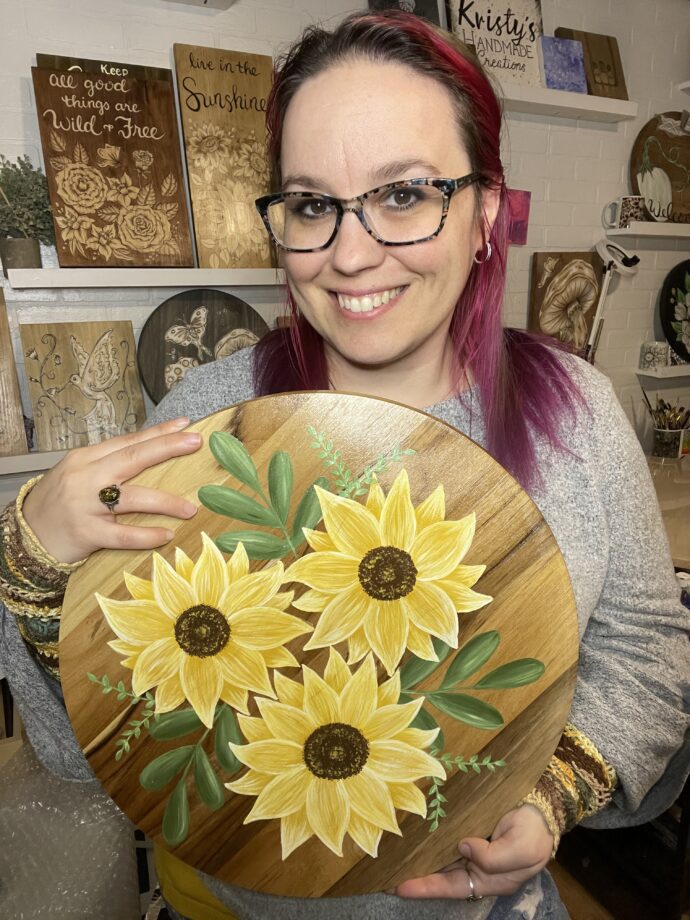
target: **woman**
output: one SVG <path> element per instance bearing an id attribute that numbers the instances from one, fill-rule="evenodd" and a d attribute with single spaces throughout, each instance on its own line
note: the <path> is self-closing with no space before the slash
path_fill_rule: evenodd
<path id="1" fill-rule="evenodd" d="M 545 867 L 563 832 L 585 817 L 601 827 L 640 822 L 668 805 L 681 788 L 687 756 L 680 751 L 687 726 L 688 624 L 677 590 L 645 461 L 609 385 L 596 371 L 525 333 L 500 329 L 508 213 L 499 149 L 501 114 L 494 92 L 476 60 L 454 40 L 410 15 L 355 13 L 331 34 L 312 28 L 279 65 L 268 109 L 272 157 L 281 192 L 257 202 L 267 227 L 283 253 L 291 307 L 298 321 L 291 331 L 271 333 L 256 347 L 191 373 L 157 408 L 156 419 L 173 419 L 139 433 L 73 452 L 18 500 L 26 549 L 29 529 L 53 559 L 72 566 L 99 547 L 153 548 L 171 538 L 161 527 L 135 528 L 117 524 L 97 496 L 106 483 L 122 484 L 116 512 L 146 511 L 186 518 L 195 511 L 179 498 L 126 484 L 139 470 L 199 447 L 176 414 L 196 418 L 259 393 L 327 387 L 394 399 L 441 417 L 485 446 L 528 488 L 559 542 L 573 583 L 582 638 L 579 677 L 569 728 L 534 793 L 500 820 L 490 841 L 474 838 L 459 842 L 459 861 L 441 873 L 407 882 L 389 894 L 316 903 L 256 895 L 202 877 L 164 855 L 159 861 L 164 894 L 180 917 L 274 917 L 470 918 L 567 917 Z M 16 626 L 41 659 L 41 642 L 29 632 L 26 604 L 6 581 L 6 666 L 20 693 L 29 733 L 39 749 L 49 747 L 51 727 L 33 725 L 30 684 L 40 679 Z M 75 764 L 79 753 L 58 706 L 50 714 L 63 732 Z M 64 580 L 56 576 L 51 597 L 56 608 Z M 72 771 L 83 779 L 89 774 L 82 764 Z"/>

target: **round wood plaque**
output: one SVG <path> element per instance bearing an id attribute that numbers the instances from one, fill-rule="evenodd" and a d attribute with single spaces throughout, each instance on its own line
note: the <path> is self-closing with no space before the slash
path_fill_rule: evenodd
<path id="1" fill-rule="evenodd" d="M 686 113 L 676 112 L 666 112 L 654 116 L 640 131 L 633 144 L 630 161 L 630 177 L 633 193 L 644 197 L 646 209 L 653 220 L 686 223 L 690 223 L 690 135 L 686 121 Z"/>
<path id="2" fill-rule="evenodd" d="M 663 282 L 659 302 L 659 315 L 665 337 L 676 355 L 683 361 L 690 361 L 690 260 L 684 260 L 675 266 L 667 275 Z"/>
<path id="3" fill-rule="evenodd" d="M 162 302 L 150 315 L 142 329 L 137 348 L 139 372 L 145 389 L 155 404 L 194 367 L 225 357 L 237 350 L 253 345 L 267 332 L 269 327 L 258 312 L 240 298 L 219 290 L 198 288 L 176 294 Z"/>
<path id="4" fill-rule="evenodd" d="M 148 470 L 134 481 L 176 492 L 201 504 L 192 521 L 165 519 L 175 538 L 159 552 L 99 551 L 70 579 L 63 609 L 59 648 L 65 701 L 77 738 L 105 789 L 136 825 L 182 860 L 224 881 L 261 892 L 298 897 L 338 896 L 380 891 L 453 862 L 462 835 L 489 835 L 500 817 L 532 788 L 555 749 L 571 705 L 578 658 L 577 618 L 569 578 L 554 537 L 533 502 L 511 476 L 476 444 L 441 421 L 396 403 L 337 393 L 301 393 L 260 398 L 225 410 L 190 426 L 205 436 L 201 451 Z"/>

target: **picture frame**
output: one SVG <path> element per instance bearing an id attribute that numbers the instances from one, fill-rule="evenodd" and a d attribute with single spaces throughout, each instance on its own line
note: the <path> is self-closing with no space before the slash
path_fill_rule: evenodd
<path id="1" fill-rule="evenodd" d="M 399 9 L 407 12 L 411 12 L 444 29 L 448 30 L 448 24 L 445 0 L 368 0 L 368 8 L 373 11 L 378 11 L 390 9 Z"/>

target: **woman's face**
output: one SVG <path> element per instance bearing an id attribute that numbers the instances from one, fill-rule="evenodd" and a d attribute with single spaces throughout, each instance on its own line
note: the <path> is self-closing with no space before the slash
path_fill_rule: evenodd
<path id="1" fill-rule="evenodd" d="M 444 357 L 453 309 L 470 273 L 473 255 L 482 248 L 481 226 L 476 217 L 475 186 L 454 194 L 443 230 L 435 239 L 409 246 L 386 247 L 371 237 L 353 213 L 345 213 L 335 240 L 326 251 L 283 254 L 290 289 L 300 311 L 325 340 L 331 365 L 364 368 L 421 363 L 433 365 Z M 312 191 L 348 200 L 378 186 L 398 180 L 427 177 L 459 178 L 473 171 L 461 140 L 450 95 L 433 79 L 419 75 L 407 66 L 356 59 L 333 67 L 303 83 L 288 107 L 283 128 L 281 169 L 284 180 L 283 191 Z"/>

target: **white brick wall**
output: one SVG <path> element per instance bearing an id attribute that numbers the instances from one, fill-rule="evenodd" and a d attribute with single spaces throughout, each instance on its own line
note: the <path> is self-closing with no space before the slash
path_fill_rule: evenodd
<path id="1" fill-rule="evenodd" d="M 688 49 L 690 45 L 690 5 L 687 0 L 583 0 L 541 0 L 546 32 L 560 25 L 617 35 L 630 97 L 639 103 L 639 117 L 633 122 L 610 125 L 522 114 L 508 115 L 504 151 L 510 185 L 533 192 L 528 246 L 511 248 L 505 314 L 507 323 L 523 327 L 527 320 L 531 256 L 535 249 L 587 249 L 603 236 L 601 210 L 606 201 L 629 192 L 628 165 L 631 146 L 642 125 L 655 113 L 690 107 L 690 98 L 674 88 L 688 77 Z M 169 67 L 172 42 L 207 44 L 258 53 L 276 53 L 312 21 L 335 22 L 347 12 L 364 4 L 358 0 L 239 0 L 226 12 L 168 3 L 163 0 L 88 0 L 0 0 L 0 150 L 12 157 L 28 152 L 34 162 L 42 162 L 30 75 L 36 51 L 109 58 Z M 662 335 L 655 325 L 655 307 L 663 277 L 676 263 L 690 255 L 688 241 L 629 240 L 643 261 L 635 279 L 615 277 L 607 303 L 606 324 L 596 363 L 611 377 L 627 414 L 639 423 L 640 393 L 634 372 L 641 342 Z M 5 287 L 17 357 L 21 358 L 16 324 L 54 318 L 78 321 L 101 316 L 132 319 L 136 334 L 154 306 L 176 291 L 166 289 L 140 290 L 13 292 Z M 236 290 L 270 320 L 280 308 L 274 291 L 269 289 Z M 665 396 L 690 398 L 690 382 L 681 380 L 682 386 L 661 382 Z M 648 436 L 643 424 L 637 424 L 642 437 Z"/>

